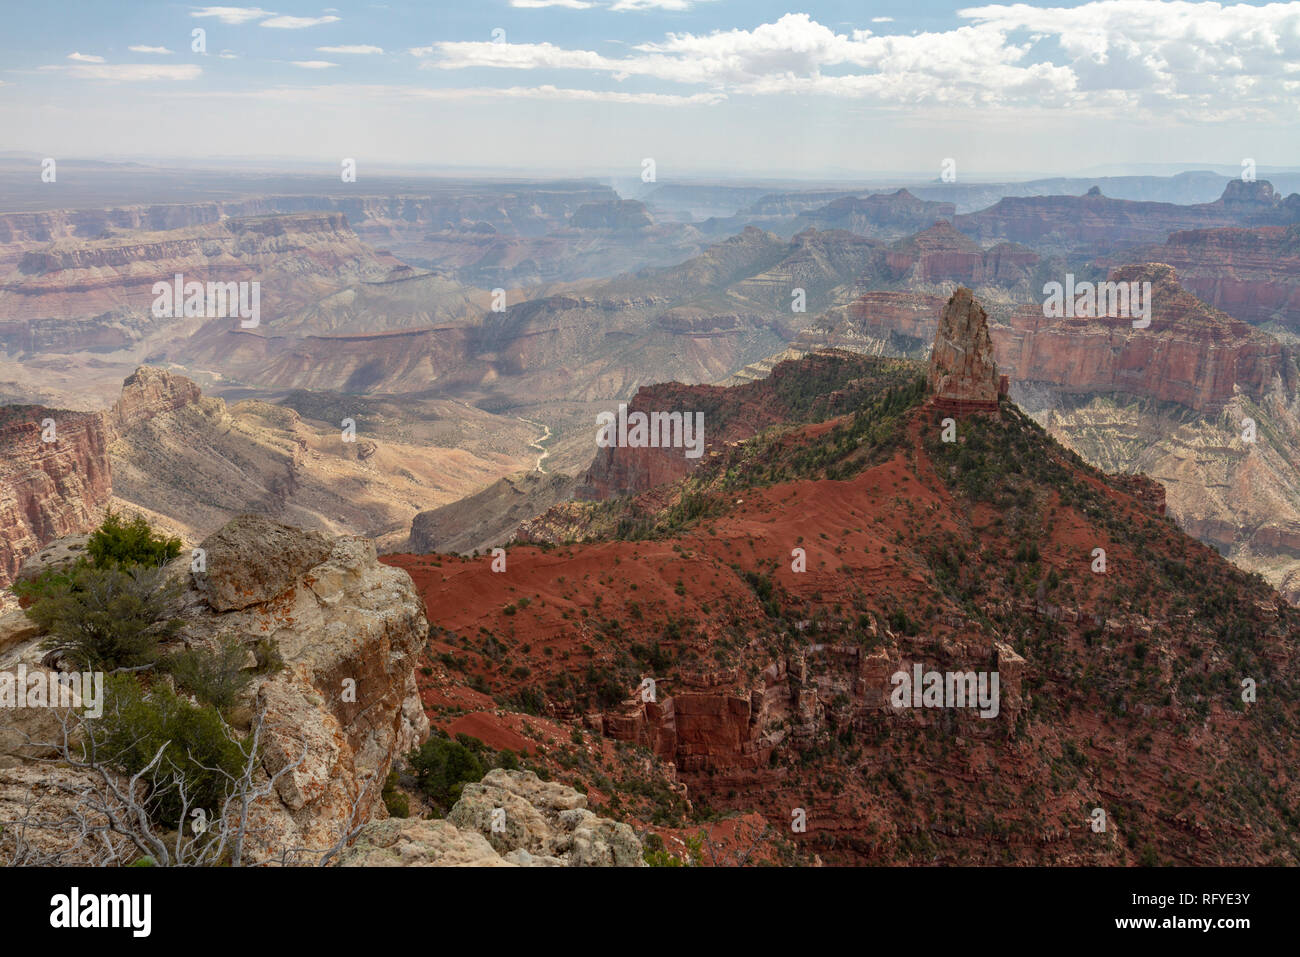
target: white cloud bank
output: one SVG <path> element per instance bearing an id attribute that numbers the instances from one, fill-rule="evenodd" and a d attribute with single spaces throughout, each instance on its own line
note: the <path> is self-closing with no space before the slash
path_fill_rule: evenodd
<path id="1" fill-rule="evenodd" d="M 965 108 L 996 107 L 1073 108 L 1085 106 L 1175 114 L 1203 119 L 1253 112 L 1291 115 L 1300 86 L 1300 1 L 1253 6 L 1179 0 L 1095 0 L 1077 7 L 1035 7 L 1023 4 L 970 7 L 957 12 L 967 23 L 946 31 L 882 36 L 866 28 L 841 34 L 803 14 L 790 14 L 752 29 L 719 30 L 708 34 L 668 33 L 662 41 L 639 44 L 629 55 L 614 56 L 547 43 L 443 42 L 411 50 L 429 69 L 446 70 L 486 67 L 513 70 L 568 70 L 702 86 L 715 93 L 749 95 L 808 94 L 867 99 L 884 106 L 944 105 Z"/>

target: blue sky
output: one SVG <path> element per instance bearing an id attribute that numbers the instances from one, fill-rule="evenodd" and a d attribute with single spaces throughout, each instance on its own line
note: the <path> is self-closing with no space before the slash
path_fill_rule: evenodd
<path id="1" fill-rule="evenodd" d="M 955 157 L 960 176 L 1072 172 L 1099 165 L 1207 162 L 1235 165 L 1249 155 L 1263 167 L 1294 164 L 1300 123 L 1300 3 L 1250 4 L 1121 0 L 1042 4 L 779 2 L 768 0 L 496 0 L 338 5 L 269 2 L 268 7 L 46 0 L 6 7 L 0 52 L 0 148 L 67 157 L 280 157 L 321 164 L 355 157 L 360 170 L 420 165 L 569 174 L 636 173 L 647 156 L 666 174 L 933 175 L 944 158 Z M 204 51 L 191 50 L 194 28 L 206 30 Z"/>

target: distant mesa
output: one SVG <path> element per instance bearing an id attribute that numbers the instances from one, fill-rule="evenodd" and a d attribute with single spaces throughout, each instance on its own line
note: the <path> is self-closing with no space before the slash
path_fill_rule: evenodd
<path id="1" fill-rule="evenodd" d="M 617 200 L 582 204 L 575 212 L 570 221 L 571 227 L 583 229 L 636 230 L 653 226 L 654 222 L 642 202 L 634 200 Z"/>
<path id="2" fill-rule="evenodd" d="M 1006 384 L 998 374 L 985 311 L 975 299 L 971 290 L 960 286 L 950 297 L 941 314 L 930 359 L 927 377 L 927 389 L 936 408 L 959 412 L 997 409 L 999 396 L 1006 392 Z"/>

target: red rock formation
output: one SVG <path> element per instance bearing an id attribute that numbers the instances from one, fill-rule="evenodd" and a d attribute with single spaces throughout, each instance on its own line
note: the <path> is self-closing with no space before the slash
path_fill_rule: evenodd
<path id="1" fill-rule="evenodd" d="M 1277 322 L 1300 333 L 1300 226 L 1266 226 L 1253 228 L 1230 228 L 1191 230 L 1173 233 L 1163 244 L 1133 250 L 1123 261 L 1131 262 L 1136 260 L 1167 263 L 1175 269 L 1182 285 L 1202 300 L 1238 319 L 1254 324 Z M 1100 259 L 1101 266 L 1116 266 L 1124 264 L 1117 256 Z"/>
<path id="2" fill-rule="evenodd" d="M 642 387 L 627 406 L 628 413 L 679 412 L 692 415 L 697 411 L 704 412 L 704 455 L 688 459 L 683 448 L 623 447 L 599 448 L 591 466 L 579 482 L 574 497 L 580 500 L 596 501 L 615 496 L 640 492 L 685 476 L 716 450 L 727 443 L 747 438 L 779 419 L 775 409 L 766 409 L 757 403 L 743 404 L 736 402 L 734 393 L 722 386 L 686 386 L 678 382 Z M 724 399 L 731 399 L 726 410 L 721 410 Z M 593 425 L 593 441 L 597 427 Z"/>
<path id="3" fill-rule="evenodd" d="M 802 377 L 811 376 L 852 385 L 843 356 L 830 351 L 778 363 L 765 379 L 733 387 L 697 385 L 689 386 L 674 382 L 642 387 L 627 407 L 629 412 L 703 412 L 704 453 L 698 458 L 686 458 L 683 448 L 598 448 L 593 464 L 579 481 L 574 498 L 593 502 L 615 496 L 635 494 L 681 478 L 726 448 L 743 441 L 774 424 L 798 418 L 806 409 L 795 411 Z M 836 390 L 830 394 L 831 403 L 840 403 L 844 412 L 855 399 L 845 391 Z M 593 422 L 593 442 L 597 431 Z"/>
<path id="4" fill-rule="evenodd" d="M 25 558 L 58 537 L 90 531 L 112 494 L 108 450 L 109 434 L 102 414 L 49 409 L 36 406 L 7 406 L 0 409 L 0 585 L 10 582 Z M 43 420 L 53 419 L 55 441 L 43 442 Z"/>
<path id="5" fill-rule="evenodd" d="M 1148 328 L 1134 329 L 1132 317 L 1045 318 L 1040 304 L 1021 306 L 1010 316 L 1010 326 L 994 329 L 997 361 L 1014 380 L 1045 383 L 1075 394 L 1121 392 L 1178 403 L 1201 412 L 1217 412 L 1238 388 L 1258 400 L 1279 375 L 1288 391 L 1295 391 L 1294 364 L 1287 361 L 1283 345 L 1207 305 L 1181 287 L 1173 269 L 1165 264 L 1149 264 L 1112 270 L 1110 281 L 1151 281 L 1151 323 Z"/>
<path id="6" fill-rule="evenodd" d="M 968 289 L 961 287 L 954 292 L 941 314 L 929 363 L 927 386 L 936 407 L 954 411 L 997 409 L 1000 384 L 985 312 Z"/>

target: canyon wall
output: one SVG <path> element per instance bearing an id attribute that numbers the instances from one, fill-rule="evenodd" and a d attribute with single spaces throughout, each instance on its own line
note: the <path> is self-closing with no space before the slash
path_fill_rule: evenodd
<path id="1" fill-rule="evenodd" d="M 1174 233 L 1163 243 L 1133 250 L 1131 256 L 1146 261 L 1167 263 L 1175 269 L 1182 285 L 1205 302 L 1236 318 L 1252 324 L 1276 323 L 1294 332 L 1300 332 L 1300 226 L 1265 226 L 1261 227 L 1188 230 Z M 1101 259 L 1103 266 L 1123 265 L 1115 256 Z"/>
<path id="2" fill-rule="evenodd" d="M 1121 392 L 1179 404 L 1203 413 L 1215 414 L 1239 391 L 1260 400 L 1277 382 L 1288 392 L 1296 391 L 1295 366 L 1287 350 L 1276 340 L 1208 306 L 1182 288 L 1172 267 L 1165 264 L 1120 267 L 1109 274 L 1112 282 L 1151 282 L 1151 325 L 1134 329 L 1132 316 L 1107 316 L 1088 318 L 1045 318 L 1040 304 L 1023 305 L 1010 315 L 1009 325 L 993 328 L 998 364 L 1016 382 L 1045 384 L 1062 392 L 1077 394 Z"/>
<path id="3" fill-rule="evenodd" d="M 152 333 L 186 324 L 177 307 L 170 318 L 153 316 L 155 282 L 173 284 L 177 273 L 186 281 L 232 283 L 259 281 L 259 320 L 265 324 L 353 282 L 381 281 L 410 269 L 390 255 L 373 252 L 350 230 L 345 216 L 336 212 L 231 220 L 168 231 L 89 239 L 63 239 L 24 254 L 10 273 L 0 279 L 0 347 L 14 354 L 120 349 Z M 210 321 L 238 326 L 238 318 L 219 318 Z"/>
<path id="4" fill-rule="evenodd" d="M 103 414 L 49 409 L 36 406 L 0 406 L 0 585 L 10 583 L 26 558 L 57 537 L 90 531 L 98 522 L 103 508 L 109 503 L 112 493 L 108 448 L 110 431 Z M 43 434 L 49 435 L 42 423 L 52 419 L 54 441 L 43 441 Z"/>

